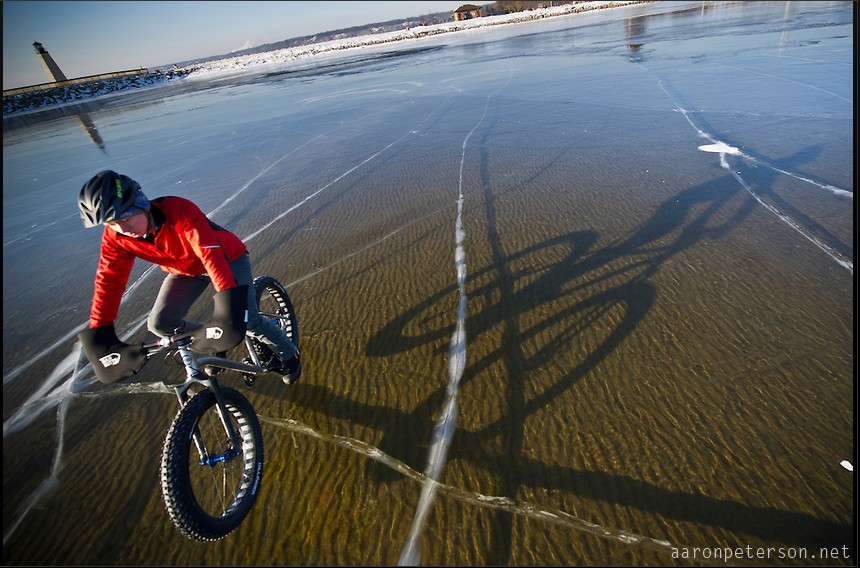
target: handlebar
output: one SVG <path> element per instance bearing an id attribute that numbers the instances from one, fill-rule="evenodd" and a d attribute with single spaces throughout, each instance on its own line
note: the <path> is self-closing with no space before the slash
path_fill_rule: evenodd
<path id="1" fill-rule="evenodd" d="M 162 337 L 155 341 L 141 344 L 142 349 L 146 355 L 156 352 L 175 344 L 182 342 L 187 339 L 191 342 L 192 333 L 188 332 L 179 334 Z"/>

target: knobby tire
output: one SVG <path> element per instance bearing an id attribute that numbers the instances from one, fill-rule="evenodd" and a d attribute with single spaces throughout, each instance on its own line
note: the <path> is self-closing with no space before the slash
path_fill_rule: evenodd
<path id="1" fill-rule="evenodd" d="M 249 401 L 239 392 L 230 388 L 222 388 L 221 393 L 228 411 L 228 417 L 239 434 L 242 452 L 234 458 L 209 465 L 202 463 L 192 435 L 197 428 L 207 454 L 225 453 L 230 444 L 229 437 L 218 415 L 215 393 L 208 389 L 199 392 L 179 410 L 170 428 L 164 443 L 160 474 L 163 497 L 168 513 L 179 530 L 190 539 L 208 541 L 221 539 L 238 527 L 253 506 L 260 486 L 263 464 L 263 439 L 258 418 Z"/>
<path id="2" fill-rule="evenodd" d="M 262 276 L 255 278 L 254 283 L 258 305 L 261 315 L 267 313 L 273 313 L 278 316 L 274 323 L 283 331 L 297 348 L 299 343 L 298 320 L 291 300 L 284 287 L 274 278 L 270 276 Z M 273 354 L 267 345 L 256 339 L 252 339 L 254 350 L 264 365 L 268 363 Z"/>

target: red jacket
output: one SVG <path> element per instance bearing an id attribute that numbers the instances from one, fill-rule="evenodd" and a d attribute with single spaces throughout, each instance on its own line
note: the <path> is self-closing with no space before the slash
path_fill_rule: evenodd
<path id="1" fill-rule="evenodd" d="M 229 264 L 247 251 L 245 244 L 234 234 L 212 223 L 192 201 L 178 197 L 163 197 L 151 200 L 151 214 L 156 227 L 154 234 L 143 238 L 128 237 L 105 227 L 102 239 L 100 259 L 95 279 L 95 286 L 90 319 L 90 328 L 113 324 L 118 314 L 120 304 L 136 257 L 161 266 L 162 270 L 169 273 L 190 276 L 209 275 L 216 292 L 237 286 Z"/>

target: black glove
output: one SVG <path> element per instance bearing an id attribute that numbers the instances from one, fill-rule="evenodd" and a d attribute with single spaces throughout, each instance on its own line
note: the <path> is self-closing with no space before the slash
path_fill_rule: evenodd
<path id="1" fill-rule="evenodd" d="M 93 368 L 97 379 L 103 383 L 109 384 L 134 375 L 140 370 L 146 361 L 142 345 L 133 345 L 125 343 L 117 337 L 114 325 L 108 325 L 99 327 L 86 329 L 78 334 L 85 353 Z"/>
<path id="2" fill-rule="evenodd" d="M 209 354 L 226 351 L 242 342 L 245 336 L 247 325 L 248 285 L 242 285 L 220 291 L 213 296 L 214 308 L 212 317 L 199 329 L 192 332 L 193 341 L 192 346 L 193 351 Z"/>

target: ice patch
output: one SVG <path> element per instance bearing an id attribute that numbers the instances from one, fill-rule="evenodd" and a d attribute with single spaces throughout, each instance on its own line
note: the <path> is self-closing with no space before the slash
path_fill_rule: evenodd
<path id="1" fill-rule="evenodd" d="M 718 142 L 714 144 L 702 145 L 697 148 L 700 150 L 706 152 L 725 154 L 736 155 L 740 155 L 740 150 L 737 148 L 728 145 L 723 142 Z"/>

